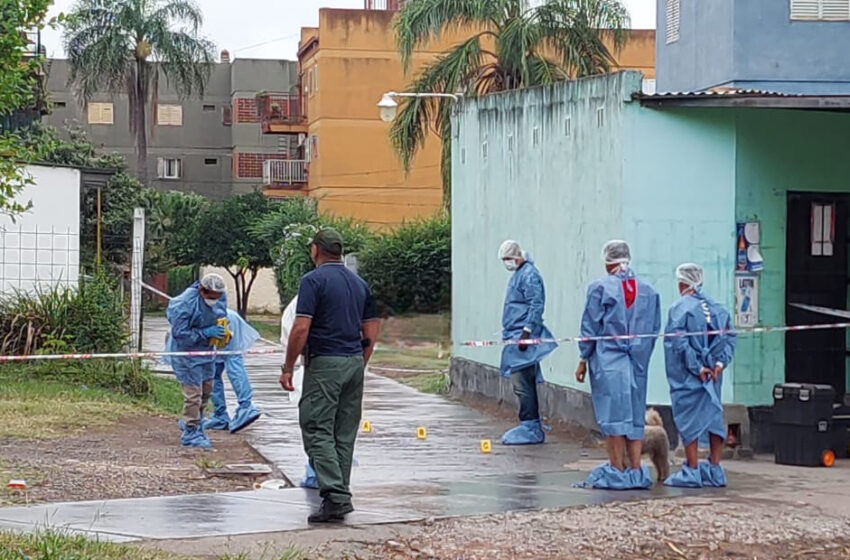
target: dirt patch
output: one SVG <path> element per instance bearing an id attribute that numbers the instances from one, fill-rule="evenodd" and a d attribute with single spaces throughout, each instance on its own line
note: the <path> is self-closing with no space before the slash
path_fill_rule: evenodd
<path id="1" fill-rule="evenodd" d="M 46 441 L 4 438 L 0 443 L 0 479 L 4 487 L 10 479 L 27 479 L 30 503 L 129 498 L 242 490 L 252 488 L 252 481 L 247 477 L 224 478 L 208 475 L 205 470 L 230 463 L 266 463 L 245 441 L 241 435 L 232 435 L 226 432 L 210 432 L 213 450 L 183 449 L 179 443 L 179 430 L 174 419 L 148 416 L 127 417 L 109 428 L 91 429 L 82 434 Z M 26 498 L 14 492 L 0 493 L 0 505 L 23 503 Z"/>

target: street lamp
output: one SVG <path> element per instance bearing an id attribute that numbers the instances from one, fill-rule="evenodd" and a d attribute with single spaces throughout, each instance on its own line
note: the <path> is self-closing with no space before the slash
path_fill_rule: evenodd
<path id="1" fill-rule="evenodd" d="M 450 98 L 456 103 L 463 97 L 462 93 L 451 94 L 443 93 L 410 93 L 386 92 L 377 105 L 379 109 L 381 119 L 385 122 L 392 122 L 397 115 L 398 104 L 395 98 Z"/>

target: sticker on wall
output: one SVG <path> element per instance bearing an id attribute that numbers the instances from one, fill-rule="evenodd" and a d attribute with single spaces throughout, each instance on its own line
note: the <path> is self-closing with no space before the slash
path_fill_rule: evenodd
<path id="1" fill-rule="evenodd" d="M 735 278 L 736 291 L 735 306 L 735 323 L 736 327 L 755 327 L 758 323 L 758 276 L 754 274 L 738 274 Z"/>
<path id="2" fill-rule="evenodd" d="M 759 249 L 760 243 L 760 228 L 758 222 L 737 223 L 737 235 L 736 272 L 759 272 L 764 269 L 763 258 L 760 253 Z"/>

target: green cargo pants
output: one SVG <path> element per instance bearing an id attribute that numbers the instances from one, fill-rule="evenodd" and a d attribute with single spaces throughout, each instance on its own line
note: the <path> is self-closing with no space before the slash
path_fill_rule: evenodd
<path id="1" fill-rule="evenodd" d="M 362 356 L 344 357 L 320 357 L 313 357 L 305 370 L 302 395 L 299 405 L 299 419 L 305 451 L 316 474 L 321 496 L 335 504 L 350 504 L 351 494 L 349 487 L 354 447 L 361 417 L 364 380 L 364 362 Z"/>

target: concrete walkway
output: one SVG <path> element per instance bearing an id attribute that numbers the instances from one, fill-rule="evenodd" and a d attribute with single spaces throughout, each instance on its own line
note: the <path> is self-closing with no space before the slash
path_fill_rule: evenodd
<path id="1" fill-rule="evenodd" d="M 443 397 L 423 394 L 388 379 L 368 375 L 363 417 L 373 423 L 373 433 L 360 435 L 355 453 L 358 463 L 353 476 L 355 512 L 346 522 L 354 526 L 529 509 L 553 508 L 598 504 L 614 501 L 654 499 L 709 492 L 714 496 L 756 496 L 770 486 L 796 492 L 801 488 L 786 475 L 793 471 L 802 479 L 818 470 L 794 469 L 774 470 L 774 478 L 764 477 L 757 466 L 730 475 L 730 489 L 715 491 L 684 491 L 658 487 L 651 490 L 619 493 L 573 489 L 572 484 L 583 479 L 587 470 L 602 461 L 601 449 L 585 457 L 574 443 L 552 439 L 546 445 L 508 448 L 498 444 L 499 435 L 510 426 Z M 295 488 L 289 489 L 44 505 L 0 509 L 0 529 L 26 530 L 51 527 L 117 541 L 180 539 L 290 531 L 306 528 L 306 515 L 320 503 L 316 492 Z M 249 356 L 248 367 L 255 390 L 255 403 L 266 415 L 245 433 L 250 442 L 294 482 L 300 480 L 305 462 L 294 406 L 277 385 L 280 356 Z M 161 349 L 166 324 L 162 318 L 146 321 L 146 348 Z M 845 486 L 841 499 L 850 503 L 845 476 L 827 480 L 817 492 L 835 495 L 837 487 Z M 480 439 L 492 439 L 493 453 L 485 454 L 479 451 Z M 419 426 L 428 430 L 424 440 L 415 437 Z"/>

